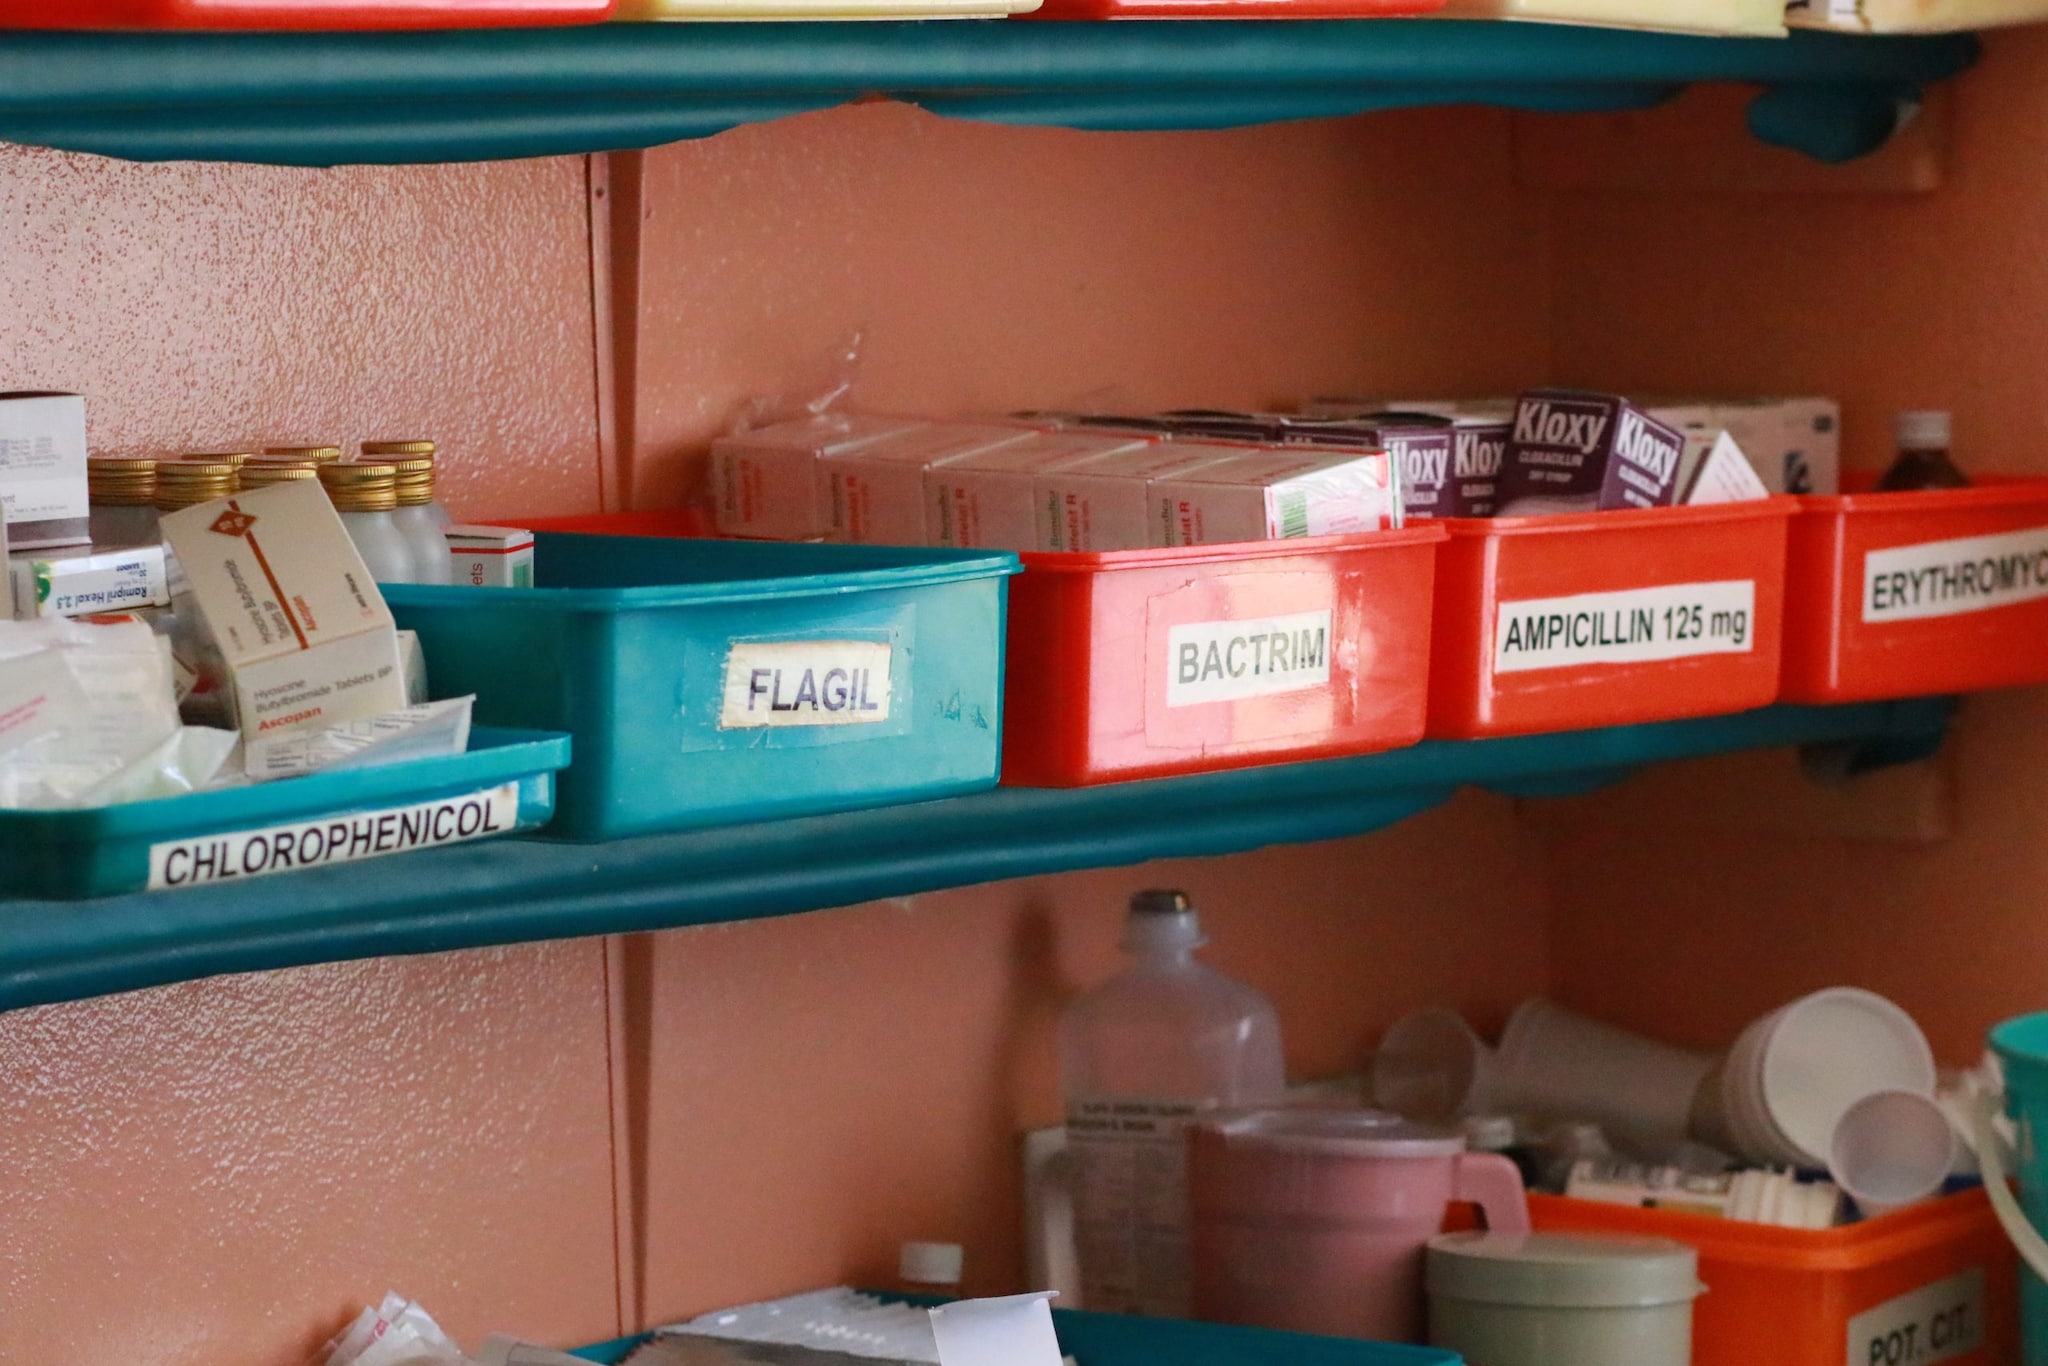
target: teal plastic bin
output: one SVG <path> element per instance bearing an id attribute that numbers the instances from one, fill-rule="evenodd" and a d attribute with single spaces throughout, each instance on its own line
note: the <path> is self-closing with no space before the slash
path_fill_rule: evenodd
<path id="1" fill-rule="evenodd" d="M 570 731 L 576 739 L 576 762 L 563 776 L 553 837 L 594 840 L 839 811 L 953 795 L 993 786 L 997 778 L 1007 578 L 1019 568 L 1015 555 L 903 548 L 624 537 L 541 532 L 536 538 L 535 588 L 385 586 L 384 593 L 401 626 L 418 631 L 436 696 L 476 695 L 480 723 Z"/>
<path id="2" fill-rule="evenodd" d="M 556 772 L 570 763 L 571 741 L 564 735 L 476 729 L 464 754 L 318 773 L 254 785 L 142 802 L 78 810 L 0 811 L 0 895 L 79 899 L 150 890 L 202 889 L 262 876 L 541 828 L 554 812 Z"/>
<path id="3" fill-rule="evenodd" d="M 1055 1309 L 1053 1316 L 1061 1350 L 1080 1366 L 1463 1366 L 1459 1355 L 1442 1349 L 1272 1331 L 1255 1328 Z M 584 1349 L 573 1354 L 598 1363 L 618 1363 L 647 1337 L 638 1336 Z"/>

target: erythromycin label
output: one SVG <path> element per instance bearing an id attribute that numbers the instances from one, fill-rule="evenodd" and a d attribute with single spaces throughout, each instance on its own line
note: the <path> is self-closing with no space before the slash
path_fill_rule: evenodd
<path id="1" fill-rule="evenodd" d="M 1750 652 L 1753 648 L 1755 583 L 1752 579 L 1664 585 L 1650 588 L 1506 602 L 1499 605 L 1494 641 L 1495 674 L 1568 667 L 1664 661 L 1698 655 Z"/>
<path id="2" fill-rule="evenodd" d="M 1861 620 L 1868 624 L 1962 614 L 2015 604 L 2048 596 L 2048 527 L 2037 527 L 2009 533 L 1915 544 L 1865 554 Z"/>
<path id="3" fill-rule="evenodd" d="M 509 783 L 456 797 L 263 828 L 198 836 L 151 846 L 149 890 L 211 885 L 298 869 L 318 867 L 508 833 L 515 827 L 518 811 L 518 785 Z"/>
<path id="4" fill-rule="evenodd" d="M 887 642 L 854 640 L 774 642 L 733 641 L 728 650 L 719 725 L 721 729 L 872 724 L 890 719 L 892 645 Z"/>
<path id="5" fill-rule="evenodd" d="M 1238 621 L 1214 621 L 1184 624 L 1169 629 L 1166 661 L 1167 707 L 1177 707 L 1295 691 L 1327 685 L 1330 677 L 1331 611 L 1325 610 Z"/>
<path id="6" fill-rule="evenodd" d="M 1844 1366 L 1932 1366 L 1980 1349 L 1985 1341 L 1985 1274 L 1982 1268 L 1972 1268 L 1964 1273 L 1926 1285 L 1875 1306 L 1849 1319 Z"/>

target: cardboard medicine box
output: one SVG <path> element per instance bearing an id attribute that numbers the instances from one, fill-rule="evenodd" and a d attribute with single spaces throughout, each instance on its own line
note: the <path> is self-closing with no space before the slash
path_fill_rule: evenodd
<path id="1" fill-rule="evenodd" d="M 821 460 L 924 425 L 921 420 L 856 414 L 825 414 L 781 423 L 714 441 L 711 452 L 712 487 L 716 503 L 716 526 L 721 535 L 774 540 L 803 540 L 823 536 L 831 531 L 832 519 L 819 467 Z"/>
<path id="2" fill-rule="evenodd" d="M 1183 441 L 1139 444 L 1092 461 L 1039 475 L 1034 489 L 1038 511 L 1037 549 L 1051 551 L 1104 552 L 1143 549 L 1152 546 L 1151 485 L 1158 480 L 1188 474 L 1206 466 L 1245 454 L 1242 446 Z"/>
<path id="3" fill-rule="evenodd" d="M 1619 396 L 1569 390 L 1545 389 L 1525 392 L 1518 401 L 1499 483 L 1497 514 L 1506 516 L 1668 506 L 1674 503 L 1686 441 L 1681 431 Z"/>
<path id="4" fill-rule="evenodd" d="M 530 530 L 478 525 L 454 525 L 443 532 L 451 555 L 451 583 L 457 586 L 474 587 L 532 587 L 534 583 L 534 538 Z"/>
<path id="5" fill-rule="evenodd" d="M 1072 431 L 1058 434 L 1035 434 L 1027 441 L 998 447 L 932 467 L 926 474 L 926 493 L 937 522 L 936 543 L 942 546 L 1030 551 L 1040 549 L 1036 485 L 1039 478 L 1058 471 L 1087 466 L 1101 458 L 1121 452 L 1142 451 L 1152 444 L 1143 439 Z"/>
<path id="6" fill-rule="evenodd" d="M 250 739 L 380 715 L 408 705 L 393 619 L 337 513 L 318 483 L 298 480 L 164 514 L 160 524 L 230 677 L 240 729 Z"/>
<path id="7" fill-rule="evenodd" d="M 822 460 L 830 500 L 833 539 L 849 543 L 923 547 L 935 543 L 939 525 L 925 488 L 926 470 L 948 461 L 1035 438 L 1031 429 L 1000 425 L 951 423 L 931 425 L 888 436 L 848 452 L 830 454 Z"/>
<path id="8" fill-rule="evenodd" d="M 24 554 L 8 559 L 13 617 L 24 620 L 45 616 L 73 617 L 126 612 L 169 605 L 171 598 L 164 551 L 161 544 L 94 553 L 90 548 Z"/>
<path id="9" fill-rule="evenodd" d="M 1385 452 L 1335 452 L 1294 448 L 1248 452 L 1171 478 L 1155 480 L 1151 486 L 1153 544 L 1160 547 L 1219 544 L 1299 538 L 1397 528 L 1403 525 L 1398 483 Z"/>
<path id="10" fill-rule="evenodd" d="M 65 393 L 27 391 L 0 393 L 0 499 L 12 552 L 90 544 L 85 408 L 83 397 Z"/>

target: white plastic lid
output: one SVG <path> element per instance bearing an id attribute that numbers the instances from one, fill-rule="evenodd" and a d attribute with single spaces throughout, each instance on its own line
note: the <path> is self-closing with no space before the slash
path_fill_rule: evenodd
<path id="1" fill-rule="evenodd" d="M 940 1286 L 958 1286 L 962 1280 L 964 1253 L 961 1244 L 913 1241 L 901 1245 L 899 1257 L 899 1277 L 904 1283 Z"/>
<path id="2" fill-rule="evenodd" d="M 1432 1296 L 1487 1303 L 1542 1307 L 1644 1307 L 1689 1302 L 1704 1290 L 1697 1276 L 1697 1251 L 1683 1244 L 1662 1238 L 1592 1237 L 1551 1233 L 1477 1233 L 1443 1234 L 1429 1240 L 1427 1256 L 1427 1292 Z"/>
<path id="3" fill-rule="evenodd" d="M 1467 1147 L 1464 1135 L 1435 1129 L 1384 1111 L 1355 1108 L 1325 1108 L 1301 1106 L 1225 1112 L 1198 1122 L 1197 1128 L 1220 1134 L 1228 1146 L 1281 1150 L 1321 1156 L 1432 1157 L 1456 1154 Z"/>
<path id="4" fill-rule="evenodd" d="M 1459 1122 L 1470 1149 L 1476 1152 L 1501 1152 L 1513 1146 L 1517 1136 L 1517 1128 L 1513 1117 L 1505 1115 L 1468 1116 Z"/>
<path id="5" fill-rule="evenodd" d="M 1185 891 L 1170 889 L 1147 889 L 1134 894 L 1130 899 L 1128 916 L 1120 943 L 1121 949 L 1134 954 L 1154 952 L 1191 951 L 1208 942 L 1202 932 L 1198 914 Z"/>
<path id="6" fill-rule="evenodd" d="M 1912 410 L 1898 412 L 1895 419 L 1895 435 L 1897 448 L 1907 450 L 1949 450 L 1951 438 L 1951 416 L 1949 412 L 1938 410 Z"/>

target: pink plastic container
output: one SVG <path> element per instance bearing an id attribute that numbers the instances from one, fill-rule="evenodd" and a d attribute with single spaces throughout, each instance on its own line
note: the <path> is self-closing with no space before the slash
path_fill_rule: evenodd
<path id="1" fill-rule="evenodd" d="M 1379 1111 L 1287 1108 L 1235 1112 L 1204 1120 L 1190 1136 L 1193 1308 L 1198 1319 L 1317 1334 L 1395 1341 L 1420 1341 L 1423 1329 L 1424 1245 L 1442 1229 L 1453 1202 L 1476 1203 L 1488 1229 L 1507 1233 L 1529 1230 L 1527 1199 L 1518 1169 L 1504 1156 L 1464 1152 L 1464 1139 Z"/>

